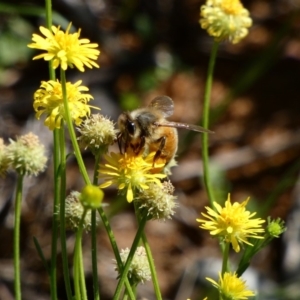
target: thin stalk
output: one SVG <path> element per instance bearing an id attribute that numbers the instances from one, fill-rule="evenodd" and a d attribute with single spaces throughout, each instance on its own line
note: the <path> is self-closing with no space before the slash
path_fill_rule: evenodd
<path id="1" fill-rule="evenodd" d="M 100 300 L 100 295 L 99 291 L 98 278 L 97 257 L 97 237 L 96 210 L 92 210 L 91 215 L 91 225 L 92 223 L 91 230 L 91 240 L 92 246 L 91 250 L 92 262 L 93 284 L 93 288 L 94 300 Z M 98 184 L 98 167 L 101 156 L 101 153 L 97 153 L 97 155 L 95 155 L 95 163 L 93 180 L 93 184 L 96 185 Z"/>
<path id="2" fill-rule="evenodd" d="M 146 252 L 148 260 L 151 273 L 152 280 L 156 297 L 157 300 L 162 300 L 162 298 L 160 289 L 157 275 L 156 270 L 154 263 L 154 260 L 152 254 L 151 249 L 146 236 L 144 232 L 142 234 L 142 239 Z"/>
<path id="3" fill-rule="evenodd" d="M 202 122 L 202 126 L 208 130 L 209 124 L 209 112 L 210 102 L 211 90 L 213 78 L 213 74 L 216 57 L 219 45 L 219 42 L 214 42 L 209 62 L 208 71 L 205 87 L 204 98 L 203 111 Z M 208 147 L 209 149 L 208 140 L 208 134 L 203 132 L 202 137 L 202 149 L 203 171 L 203 175 L 204 183 L 208 196 L 210 202 L 210 206 L 213 207 L 214 198 L 213 191 L 211 184 L 209 169 L 209 154 Z"/>
<path id="4" fill-rule="evenodd" d="M 82 251 L 81 246 L 82 248 L 82 242 L 83 224 L 87 213 L 87 209 L 85 209 L 81 218 L 80 224 L 76 234 L 76 239 L 75 243 L 73 269 L 74 267 L 74 280 L 75 294 L 76 300 L 87 300 L 87 293 L 86 289 L 84 271 L 83 264 Z"/>
<path id="5" fill-rule="evenodd" d="M 93 283 L 93 288 L 94 300 L 99 300 L 100 298 L 99 288 L 98 281 L 98 277 L 97 258 L 97 235 L 96 216 L 96 210 L 92 210 L 91 215 L 91 222 L 92 226 L 91 227 L 91 237 L 92 247 L 91 251 L 92 259 L 92 263 Z"/>
<path id="6" fill-rule="evenodd" d="M 66 121 L 68 128 L 68 129 L 74 150 L 77 161 L 84 180 L 86 184 L 90 184 L 90 180 L 87 173 L 81 154 L 76 138 L 76 137 L 72 122 L 68 105 L 67 97 L 66 82 L 65 73 L 61 68 L 61 79 L 63 98 L 64 103 L 64 107 L 66 114 Z M 100 215 L 101 217 L 106 230 L 106 231 L 110 233 L 108 235 L 111 242 L 111 244 L 115 243 L 115 240 L 107 218 L 102 208 L 99 208 L 98 211 L 101 212 Z M 127 285 L 126 283 L 126 288 L 131 290 L 129 283 Z M 134 295 L 133 294 L 129 292 L 130 296 Z M 131 297 L 131 299 L 136 299 L 133 297 Z M 116 258 L 118 262 L 118 258 L 116 257 Z M 119 260 L 120 260 L 120 256 L 119 256 Z"/>
<path id="7" fill-rule="evenodd" d="M 68 102 L 65 71 L 61 67 L 60 71 L 60 75 L 62 90 L 66 122 L 68 130 L 74 150 L 76 159 L 79 166 L 80 171 L 86 184 L 90 184 L 90 180 L 82 158 L 78 143 L 76 137 L 71 117 Z M 80 289 L 80 285 L 82 282 L 82 271 L 80 268 L 80 252 L 77 247 L 78 247 L 77 242 L 78 236 L 76 236 L 76 241 L 74 259 L 74 279 L 76 299 L 81 299 L 80 297 L 82 296 L 85 300 L 86 294 L 86 287 L 81 286 L 81 292 L 82 292 L 81 296 L 79 291 Z M 81 236 L 80 238 L 80 248 L 81 246 Z"/>
<path id="8" fill-rule="evenodd" d="M 51 251 L 50 274 L 50 280 L 51 300 L 57 300 L 57 278 L 56 274 L 57 270 L 57 254 L 58 232 L 58 224 L 59 220 L 58 217 L 60 193 L 60 181 L 61 181 L 59 169 L 60 162 L 59 143 L 59 133 L 56 128 L 53 133 L 54 148 L 53 149 L 53 157 L 54 179 L 54 194 L 53 205 L 52 228 Z"/>
<path id="9" fill-rule="evenodd" d="M 80 273 L 79 268 L 76 262 L 77 260 L 76 253 L 75 251 L 74 256 L 73 275 L 74 282 L 75 300 L 79 300 L 83 299 L 81 297 L 80 280 Z"/>
<path id="10" fill-rule="evenodd" d="M 60 182 L 59 171 L 58 173 L 60 163 L 59 142 L 59 134 L 57 128 L 53 132 L 53 141 L 54 145 L 53 150 L 53 157 L 54 179 L 54 188 L 53 211 L 52 225 L 51 250 L 50 275 L 50 286 L 51 300 L 57 300 L 57 254 L 58 232 L 58 209 L 60 193 Z M 52 21 L 52 0 L 45 0 L 46 21 L 47 27 L 51 31 Z M 52 66 L 52 59 L 49 63 L 49 77 L 51 80 L 55 80 L 55 72 Z"/>
<path id="11" fill-rule="evenodd" d="M 228 267 L 229 255 L 230 243 L 225 243 L 225 246 L 223 248 L 223 254 L 222 271 L 222 275 L 223 277 L 224 273 L 228 271 Z"/>
<path id="12" fill-rule="evenodd" d="M 76 157 L 79 168 L 80 171 L 86 184 L 91 184 L 86 168 L 83 161 L 79 146 L 77 141 L 76 136 L 71 117 L 67 98 L 66 79 L 65 72 L 61 67 L 60 72 L 60 76 L 62 88 L 63 99 L 66 118 L 66 122 L 71 140 L 74 149 L 75 157 Z"/>
<path id="13" fill-rule="evenodd" d="M 46 20 L 46 24 L 48 29 L 50 30 L 52 25 L 52 1 L 50 0 L 45 0 L 45 4 Z M 51 80 L 53 78 L 51 78 L 52 76 L 50 75 Z M 51 69 L 54 71 L 52 67 Z"/>
<path id="14" fill-rule="evenodd" d="M 142 235 L 142 239 L 145 249 L 146 252 L 149 265 L 153 284 L 156 297 L 157 300 L 162 300 L 161 292 L 160 291 L 158 279 L 155 266 L 154 264 L 154 260 L 152 254 L 151 249 L 149 244 L 145 233 L 143 231 Z M 135 212 L 137 219 L 138 223 L 140 223 L 141 218 L 139 210 L 137 206 L 135 204 Z"/>
<path id="15" fill-rule="evenodd" d="M 117 244 L 112 230 L 110 226 L 109 222 L 105 213 L 104 212 L 102 207 L 101 206 L 98 210 L 98 212 L 101 218 L 105 228 L 111 244 L 117 264 L 119 270 L 123 270 L 124 267 L 122 262 Z M 126 277 L 125 281 L 125 285 L 127 292 L 128 295 L 131 300 L 135 300 L 136 298 L 132 290 L 132 288 L 127 277 Z"/>
<path id="16" fill-rule="evenodd" d="M 53 139 L 54 145 L 53 149 L 54 175 L 54 188 L 53 211 L 52 226 L 51 249 L 50 275 L 50 286 L 51 300 L 56 300 L 57 298 L 57 252 L 58 230 L 58 210 L 60 190 L 59 185 L 60 180 L 58 171 L 60 162 L 59 143 L 59 138 L 58 131 L 55 129 L 53 132 Z M 47 27 L 50 31 L 52 24 L 52 0 L 45 0 L 46 21 Z M 52 66 L 52 59 L 49 63 L 49 77 L 51 80 L 55 80 L 55 72 Z"/>
<path id="17" fill-rule="evenodd" d="M 70 280 L 68 261 L 67 244 L 66 239 L 65 216 L 65 209 L 66 187 L 66 159 L 65 142 L 64 127 L 62 121 L 61 127 L 59 131 L 60 135 L 60 139 L 59 143 L 60 147 L 61 161 L 59 171 L 60 169 L 60 227 L 60 235 L 61 243 L 62 261 L 64 278 L 67 296 L 68 300 L 72 300 L 72 292 Z"/>
<path id="18" fill-rule="evenodd" d="M 120 298 L 121 292 L 129 270 L 132 260 L 138 245 L 144 230 L 147 220 L 147 215 L 145 214 L 142 218 L 139 224 L 139 227 L 132 245 L 129 253 L 124 267 L 122 271 L 113 299 L 114 300 L 116 300 Z"/>
<path id="19" fill-rule="evenodd" d="M 81 233 L 81 237 L 80 246 L 78 250 L 79 254 L 78 256 L 79 260 L 78 262 L 79 266 L 79 268 L 80 274 L 79 272 L 80 278 L 80 286 L 81 292 L 83 296 L 82 299 L 84 300 L 88 300 L 87 293 L 85 278 L 84 265 L 83 261 L 82 246 L 82 231 Z"/>
<path id="20" fill-rule="evenodd" d="M 23 184 L 23 175 L 18 175 L 16 193 L 15 203 L 14 230 L 14 282 L 15 300 L 21 300 L 21 286 L 20 265 L 20 229 L 21 207 L 22 194 Z"/>
<path id="21" fill-rule="evenodd" d="M 133 286 L 132 284 L 132 288 L 131 286 L 133 292 L 135 296 L 135 300 L 136 298 L 136 292 L 137 286 L 135 283 Z M 121 300 L 127 300 L 129 298 L 127 290 L 125 290 L 123 297 L 123 299 Z"/>

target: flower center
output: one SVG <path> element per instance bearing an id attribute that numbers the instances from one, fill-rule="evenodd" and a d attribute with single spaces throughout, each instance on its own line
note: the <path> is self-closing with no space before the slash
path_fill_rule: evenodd
<path id="1" fill-rule="evenodd" d="M 221 4 L 222 9 L 226 12 L 225 13 L 233 15 L 239 15 L 243 9 L 243 7 L 239 0 L 223 0 Z"/>

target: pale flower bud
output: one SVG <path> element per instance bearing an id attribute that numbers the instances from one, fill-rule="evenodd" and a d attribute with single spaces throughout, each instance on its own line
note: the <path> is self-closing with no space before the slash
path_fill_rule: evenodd
<path id="1" fill-rule="evenodd" d="M 166 181 L 162 183 L 162 186 L 152 182 L 149 186 L 149 189 L 142 190 L 137 196 L 135 200 L 140 210 L 145 210 L 147 214 L 149 219 L 160 219 L 164 220 L 166 219 L 170 219 L 175 212 L 174 210 L 177 205 L 175 202 L 176 198 L 173 194 L 174 188 L 170 181 Z"/>
<path id="2" fill-rule="evenodd" d="M 80 222 L 84 211 L 84 208 L 80 200 L 80 193 L 76 191 L 72 191 L 67 197 L 65 200 L 65 213 L 66 229 L 68 229 L 76 231 L 79 227 Z M 91 210 L 88 210 L 85 217 L 83 224 L 83 228 L 87 231 L 91 231 Z M 101 222 L 97 213 L 96 221 L 96 225 L 97 225 Z M 59 211 L 58 214 L 59 216 Z"/>
<path id="3" fill-rule="evenodd" d="M 78 139 L 81 146 L 85 149 L 87 148 L 91 150 L 95 156 L 99 151 L 105 154 L 108 150 L 108 147 L 115 141 L 116 137 L 116 131 L 113 122 L 106 117 L 100 114 L 93 114 L 88 118 L 83 121 L 81 125 L 77 128 L 81 135 L 80 135 Z"/>
<path id="4" fill-rule="evenodd" d="M 7 148 L 8 154 L 11 164 L 12 168 L 16 170 L 20 175 L 32 175 L 36 176 L 40 173 L 45 170 L 47 159 L 45 152 L 44 145 L 41 144 L 37 136 L 32 133 L 28 133 L 28 134 L 18 137 L 16 141 L 10 140 L 10 144 Z"/>
<path id="5" fill-rule="evenodd" d="M 143 246 L 139 246 L 141 247 L 137 247 L 136 251 L 133 257 L 128 273 L 128 277 L 130 281 L 133 285 L 136 285 L 141 282 L 142 284 L 143 282 L 151 280 L 151 273 L 145 249 Z M 127 248 L 121 250 L 120 254 L 123 264 L 125 264 L 130 250 L 131 249 Z M 117 267 L 116 270 L 118 271 Z"/>

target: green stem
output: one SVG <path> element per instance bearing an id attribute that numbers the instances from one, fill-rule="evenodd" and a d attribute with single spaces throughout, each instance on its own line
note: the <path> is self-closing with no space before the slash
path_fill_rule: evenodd
<path id="1" fill-rule="evenodd" d="M 83 300 L 88 300 L 87 293 L 85 278 L 84 267 L 82 251 L 82 231 L 81 229 L 80 244 L 80 245 L 78 249 L 78 262 L 79 268 L 80 284 L 80 288 Z"/>
<path id="2" fill-rule="evenodd" d="M 222 271 L 222 275 L 223 277 L 224 273 L 228 271 L 229 254 L 230 244 L 231 243 L 225 243 L 225 247 L 223 247 L 223 254 Z"/>
<path id="3" fill-rule="evenodd" d="M 82 252 L 82 236 L 84 219 L 85 219 L 87 213 L 87 209 L 85 209 L 82 216 L 76 235 L 75 247 L 74 252 L 74 260 L 73 264 L 74 272 L 74 280 L 75 296 L 76 300 L 87 300 L 87 295 L 85 281 L 83 265 Z"/>
<path id="4" fill-rule="evenodd" d="M 54 151 L 53 149 L 54 172 L 54 191 L 53 210 L 52 227 L 51 250 L 50 276 L 50 282 L 51 300 L 57 300 L 57 278 L 56 274 L 57 270 L 57 252 L 58 230 L 58 210 L 60 190 L 59 187 L 59 182 L 60 180 L 58 171 L 60 162 L 59 147 L 59 138 L 58 131 L 55 129 L 53 133 Z M 47 27 L 50 31 L 52 24 L 52 0 L 45 0 L 46 21 Z M 49 63 L 49 77 L 51 80 L 55 80 L 55 72 L 52 66 L 52 59 Z"/>
<path id="5" fill-rule="evenodd" d="M 214 66 L 219 45 L 218 41 L 214 43 L 210 57 L 206 82 L 205 87 L 203 108 L 202 125 L 204 128 L 208 129 L 209 125 L 209 116 L 210 100 L 213 77 Z M 214 197 L 210 179 L 209 167 L 208 138 L 208 134 L 203 132 L 202 137 L 202 149 L 203 171 L 203 177 L 205 186 L 208 196 L 210 202 L 210 206 L 213 207 Z"/>
<path id="6" fill-rule="evenodd" d="M 64 124 L 62 121 L 61 127 L 59 131 L 60 136 L 60 140 L 59 142 L 60 148 L 61 162 L 59 170 L 60 170 L 60 180 L 61 178 L 60 187 L 60 235 L 61 243 L 62 261 L 64 278 L 67 296 L 68 300 L 72 300 L 72 292 L 70 280 L 68 261 L 67 244 L 66 239 L 65 216 L 65 209 L 66 187 L 66 160 L 65 145 Z"/>
<path id="7" fill-rule="evenodd" d="M 99 300 L 100 298 L 99 287 L 98 282 L 98 278 L 97 257 L 97 237 L 96 210 L 92 210 L 91 217 L 91 222 L 92 226 L 91 231 L 91 239 L 92 247 L 91 251 L 92 261 L 93 284 L 93 286 L 94 300 Z M 101 153 L 97 153 L 95 157 L 95 164 L 94 171 L 93 184 L 96 185 L 98 184 L 98 167 L 101 156 Z"/>
<path id="8" fill-rule="evenodd" d="M 20 265 L 20 229 L 21 207 L 22 194 L 23 184 L 23 175 L 18 175 L 17 184 L 15 203 L 15 207 L 14 234 L 14 283 L 15 299 L 17 300 L 21 300 L 21 286 Z"/>
<path id="9" fill-rule="evenodd" d="M 116 300 L 120 298 L 120 293 L 121 295 L 122 288 L 127 277 L 128 272 L 134 255 L 142 235 L 147 221 L 147 214 L 145 214 L 142 218 L 139 224 L 139 227 L 132 245 L 129 253 L 124 267 L 122 271 L 113 299 L 114 300 Z"/>
<path id="10" fill-rule="evenodd" d="M 158 279 L 155 266 L 154 264 L 154 260 L 152 254 L 151 249 L 146 236 L 144 232 L 142 234 L 142 240 L 146 251 L 150 269 L 155 293 L 156 297 L 157 300 L 162 300 L 161 292 L 160 291 Z"/>
<path id="11" fill-rule="evenodd" d="M 87 173 L 85 166 L 83 162 L 80 150 L 77 142 L 75 133 L 72 122 L 68 105 L 67 97 L 66 82 L 65 73 L 61 68 L 61 80 L 63 96 L 64 106 L 65 111 L 66 115 L 66 121 L 68 129 L 74 150 L 75 154 L 79 167 L 80 170 L 83 176 L 84 180 L 86 184 L 90 184 L 90 180 Z M 99 208 L 99 212 L 106 230 L 109 234 L 108 235 L 112 245 L 115 243 L 115 238 L 114 240 L 113 234 L 106 216 L 102 208 Z M 127 291 L 129 288 L 129 295 L 131 299 L 135 299 L 131 291 L 131 288 L 127 280 L 125 283 L 126 285 Z M 119 252 L 117 252 L 119 257 L 119 261 L 120 259 Z M 117 255 L 116 257 L 117 261 L 118 261 Z"/>
<path id="12" fill-rule="evenodd" d="M 78 258 L 77 256 L 78 254 L 75 249 L 75 251 L 73 259 L 74 260 L 73 264 L 73 274 L 74 284 L 75 298 L 76 300 L 80 300 L 82 299 L 81 296 L 80 279 L 80 273 L 78 263 L 77 265 Z M 77 236 L 76 238 L 76 243 L 77 241 Z"/>
<path id="13" fill-rule="evenodd" d="M 58 131 L 54 130 L 53 134 L 54 146 L 53 152 L 54 170 L 54 196 L 53 205 L 52 228 L 51 258 L 50 269 L 50 278 L 51 300 L 57 300 L 57 279 L 56 275 L 57 267 L 57 252 L 58 230 L 58 224 L 59 220 L 58 216 L 60 193 L 60 179 L 61 181 L 59 170 L 60 159 L 59 146 L 59 138 Z"/>
<path id="14" fill-rule="evenodd" d="M 91 184 L 87 171 L 84 164 L 76 137 L 70 113 L 68 102 L 65 71 L 61 67 L 60 71 L 60 75 L 62 90 L 64 106 L 66 122 L 68 129 L 69 134 L 71 139 L 78 165 L 81 173 L 86 184 Z M 81 268 L 82 259 L 80 256 L 80 250 L 77 248 L 79 247 L 77 243 L 80 243 L 81 248 L 81 239 L 82 231 L 79 238 L 78 232 L 76 236 L 76 241 L 74 259 L 74 279 L 76 299 L 81 299 L 81 295 L 85 300 L 87 297 L 85 284 L 83 283 L 84 277 L 83 271 Z M 81 291 L 79 290 L 81 286 Z"/>
<path id="15" fill-rule="evenodd" d="M 92 264 L 93 282 L 93 286 L 94 300 L 99 300 L 100 298 L 99 288 L 98 281 L 98 277 L 97 258 L 97 235 L 96 216 L 96 210 L 92 210 L 91 215 L 91 221 L 92 225 L 91 232 L 91 237 L 92 247 L 91 251 L 92 259 Z"/>
<path id="16" fill-rule="evenodd" d="M 60 72 L 60 77 L 61 81 L 63 98 L 66 121 L 66 122 L 71 140 L 74 150 L 78 165 L 81 173 L 86 184 L 91 184 L 88 174 L 83 161 L 79 146 L 77 142 L 76 136 L 71 117 L 69 108 L 67 95 L 66 82 L 65 72 L 61 67 Z"/>
<path id="17" fill-rule="evenodd" d="M 52 23 L 52 1 L 50 0 L 45 0 L 45 6 L 46 16 L 46 20 L 47 28 L 50 29 L 51 29 Z"/>
<path id="18" fill-rule="evenodd" d="M 109 222 L 105 213 L 104 212 L 102 207 L 101 206 L 98 210 L 100 216 L 104 225 L 104 229 L 105 228 L 111 244 L 117 264 L 119 270 L 122 270 L 123 268 L 123 264 L 120 255 L 118 247 L 112 230 L 110 226 Z M 127 292 L 128 295 L 131 300 L 135 300 L 136 298 L 132 290 L 131 286 L 127 277 L 126 277 L 125 281 L 125 285 Z"/>
<path id="19" fill-rule="evenodd" d="M 137 285 L 135 284 L 134 283 L 131 287 L 133 294 L 134 292 L 135 298 L 136 300 L 136 291 Z M 123 296 L 123 299 L 121 300 L 127 300 L 129 297 L 128 292 L 126 289 Z"/>
<path id="20" fill-rule="evenodd" d="M 151 273 L 151 276 L 153 284 L 156 297 L 157 300 L 162 300 L 161 292 L 160 291 L 158 279 L 155 266 L 154 264 L 154 260 L 152 254 L 151 249 L 149 244 L 145 233 L 143 231 L 142 235 L 142 239 L 145 249 L 147 256 L 148 261 Z M 135 209 L 135 213 L 137 217 L 138 223 L 140 223 L 141 218 L 139 210 L 137 206 L 135 205 L 134 204 Z"/>

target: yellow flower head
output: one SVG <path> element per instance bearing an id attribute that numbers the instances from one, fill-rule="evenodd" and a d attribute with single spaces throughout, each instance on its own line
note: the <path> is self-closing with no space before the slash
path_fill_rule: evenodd
<path id="1" fill-rule="evenodd" d="M 209 281 L 219 290 L 221 297 L 221 299 L 226 300 L 239 300 L 248 299 L 248 297 L 252 297 L 256 294 L 252 291 L 247 289 L 245 282 L 241 279 L 237 277 L 236 273 L 231 273 L 225 272 L 223 276 L 219 272 L 219 283 L 210 278 L 205 278 Z"/>
<path id="2" fill-rule="evenodd" d="M 63 96 L 61 82 L 51 80 L 46 82 L 42 81 L 40 88 L 34 94 L 34 101 L 33 106 L 36 113 L 36 117 L 38 120 L 43 113 L 47 114 L 46 115 L 45 124 L 51 130 L 56 128 L 60 128 L 62 119 L 65 119 L 65 113 L 63 100 Z M 81 80 L 73 84 L 69 82 L 66 83 L 68 106 L 69 106 L 70 114 L 72 119 L 75 123 L 77 125 L 81 124 L 83 118 L 90 115 L 90 108 L 93 107 L 87 104 L 93 97 L 89 94 L 83 93 L 89 90 L 84 86 L 80 86 Z"/>
<path id="3" fill-rule="evenodd" d="M 203 29 L 207 30 L 208 34 L 214 37 L 216 41 L 220 41 L 228 39 L 231 43 L 236 44 L 245 37 L 248 33 L 248 29 L 252 24 L 252 20 L 249 15 L 249 11 L 245 9 L 239 0 L 207 0 L 205 5 L 202 6 L 200 10 L 200 24 Z"/>
<path id="4" fill-rule="evenodd" d="M 223 238 L 226 243 L 231 243 L 233 248 L 236 252 L 240 251 L 240 244 L 245 243 L 252 246 L 252 244 L 246 240 L 249 238 L 254 238 L 263 239 L 263 237 L 256 234 L 261 233 L 265 230 L 261 228 L 261 224 L 266 221 L 259 218 L 251 219 L 256 213 L 251 213 L 245 208 L 250 198 L 241 203 L 236 202 L 233 204 L 231 204 L 230 199 L 230 194 L 228 194 L 228 198 L 223 209 L 219 204 L 214 201 L 214 206 L 216 211 L 210 208 L 211 207 L 206 207 L 207 213 L 208 214 L 202 213 L 202 215 L 209 220 L 201 219 L 197 219 L 197 222 L 204 223 L 199 227 L 206 230 L 209 230 L 211 235 L 218 236 Z"/>
<path id="5" fill-rule="evenodd" d="M 123 154 L 113 152 L 109 155 L 104 156 L 108 163 L 100 166 L 99 173 L 101 174 L 98 176 L 103 178 L 107 181 L 101 185 L 100 184 L 100 188 L 104 188 L 109 186 L 112 184 L 116 184 L 119 190 L 126 192 L 126 197 L 128 202 L 132 202 L 134 195 L 135 190 L 141 191 L 145 189 L 149 189 L 149 184 L 153 182 L 159 185 L 161 185 L 160 179 L 165 178 L 166 174 L 154 173 L 153 172 L 156 168 L 160 168 L 160 169 L 164 166 L 165 162 L 161 164 L 155 163 L 155 166 L 153 166 L 153 160 L 155 153 L 151 153 L 145 158 L 141 155 L 135 155 L 132 151 L 128 151 Z"/>
<path id="6" fill-rule="evenodd" d="M 36 56 L 32 59 L 37 59 L 44 58 L 44 60 L 49 61 L 53 59 L 53 68 L 56 69 L 59 65 L 64 71 L 69 67 L 73 68 L 74 66 L 82 72 L 84 71 L 84 66 L 91 68 L 94 67 L 100 68 L 98 64 L 93 61 L 99 57 L 100 51 L 94 48 L 98 48 L 98 44 L 92 43 L 87 39 L 79 39 L 81 31 L 80 29 L 74 33 L 69 33 L 72 23 L 70 23 L 64 33 L 59 27 L 53 26 L 52 25 L 51 30 L 41 26 L 40 29 L 41 33 L 45 36 L 45 38 L 37 34 L 33 34 L 32 39 L 33 43 L 29 44 L 28 47 L 47 51 L 46 52 Z"/>

